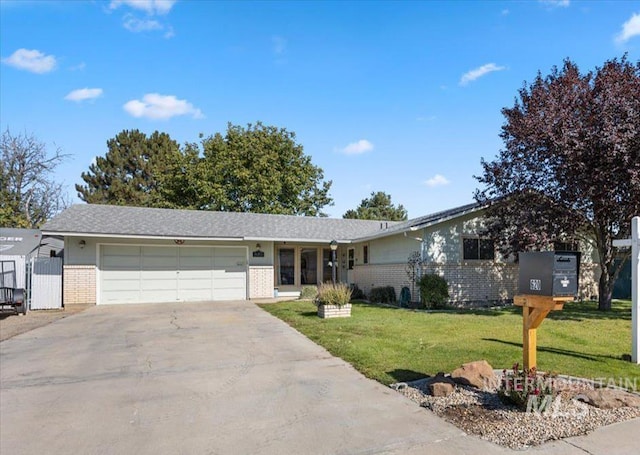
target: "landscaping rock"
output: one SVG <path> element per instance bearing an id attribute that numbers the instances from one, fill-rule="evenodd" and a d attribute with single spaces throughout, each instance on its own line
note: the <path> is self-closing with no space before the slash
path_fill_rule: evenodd
<path id="1" fill-rule="evenodd" d="M 493 368 L 486 360 L 481 360 L 463 364 L 460 368 L 454 370 L 451 374 L 451 378 L 457 383 L 463 385 L 469 385 L 481 389 L 497 387 L 498 379 L 494 373 Z"/>
<path id="2" fill-rule="evenodd" d="M 575 398 L 597 408 L 604 409 L 614 409 L 622 407 L 640 407 L 640 397 L 625 391 L 616 389 L 605 388 L 605 389 L 586 390 L 575 396 Z"/>
<path id="3" fill-rule="evenodd" d="M 450 395 L 450 394 L 454 392 L 455 388 L 452 380 L 451 383 L 447 382 L 433 382 L 427 386 L 431 394 L 435 397 L 446 397 Z"/>

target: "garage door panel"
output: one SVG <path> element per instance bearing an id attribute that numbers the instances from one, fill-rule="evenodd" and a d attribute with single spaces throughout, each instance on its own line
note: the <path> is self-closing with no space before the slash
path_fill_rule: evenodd
<path id="1" fill-rule="evenodd" d="M 145 257 L 152 257 L 156 256 L 163 257 L 177 257 L 178 253 L 178 249 L 176 247 L 154 246 L 142 246 L 142 255 Z"/>
<path id="2" fill-rule="evenodd" d="M 133 270 L 139 270 L 140 266 L 140 256 L 132 256 L 116 255 L 114 256 L 104 256 L 101 262 L 101 268 L 108 270 L 120 270 L 124 269 Z"/>
<path id="3" fill-rule="evenodd" d="M 133 279 L 126 279 L 114 280 L 111 279 L 107 280 L 103 280 L 101 290 L 108 292 L 112 292 L 120 290 L 127 291 L 136 291 L 136 292 L 140 290 L 140 281 Z"/>
<path id="4" fill-rule="evenodd" d="M 103 269 L 103 282 L 117 282 L 123 280 L 130 280 L 134 281 L 139 282 L 142 273 L 138 270 L 124 269 L 111 269 L 105 274 Z"/>
<path id="5" fill-rule="evenodd" d="M 116 246 L 106 245 L 101 247 L 101 303 L 159 302 L 246 299 L 246 248 L 193 247 L 131 246 Z"/>
<path id="6" fill-rule="evenodd" d="M 101 248 L 104 256 L 130 256 L 139 257 L 140 255 L 141 247 L 137 246 L 113 245 L 106 245 Z"/>
<path id="7" fill-rule="evenodd" d="M 205 270 L 210 271 L 212 268 L 213 262 L 211 257 L 197 257 L 189 258 L 181 257 L 179 262 L 180 270 L 188 270 L 192 269 L 201 270 Z"/>
<path id="8" fill-rule="evenodd" d="M 142 270 L 140 273 L 142 281 L 151 280 L 160 280 L 177 281 L 177 274 L 176 270 Z"/>
<path id="9" fill-rule="evenodd" d="M 211 280 L 213 275 L 211 270 L 186 270 L 182 269 L 179 273 L 179 277 L 180 281 L 187 280 L 195 280 L 193 279 L 202 280 L 207 280 L 209 283 L 209 287 L 211 284 Z"/>
<path id="10" fill-rule="evenodd" d="M 178 286 L 177 285 L 177 281 L 174 275 L 174 279 L 168 280 L 170 279 L 143 279 L 141 282 L 141 289 L 146 290 L 156 289 L 163 290 L 176 290 Z"/>
<path id="11" fill-rule="evenodd" d="M 179 252 L 181 259 L 185 258 L 204 257 L 211 258 L 213 254 L 213 247 L 181 247 Z"/>
<path id="12" fill-rule="evenodd" d="M 148 257 L 143 255 L 142 262 L 142 269 L 161 270 L 169 270 L 176 271 L 178 263 L 177 258 L 178 257 L 155 256 Z"/>

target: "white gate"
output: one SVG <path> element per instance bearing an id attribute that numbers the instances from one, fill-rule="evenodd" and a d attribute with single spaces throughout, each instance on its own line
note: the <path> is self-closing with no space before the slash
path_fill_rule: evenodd
<path id="1" fill-rule="evenodd" d="M 31 290 L 30 309 L 34 310 L 45 309 L 57 309 L 62 307 L 62 258 L 56 257 L 50 258 L 33 258 L 31 262 Z"/>

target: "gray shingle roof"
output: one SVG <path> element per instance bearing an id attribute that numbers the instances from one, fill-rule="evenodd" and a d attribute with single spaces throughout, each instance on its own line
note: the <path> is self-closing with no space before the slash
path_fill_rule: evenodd
<path id="1" fill-rule="evenodd" d="M 419 229 L 461 216 L 466 214 L 475 212 L 483 209 L 488 205 L 476 203 L 472 203 L 466 205 L 427 215 L 391 225 L 385 230 L 361 235 L 355 238 L 355 240 L 362 241 L 401 233 L 405 231 Z"/>
<path id="2" fill-rule="evenodd" d="M 342 241 L 373 234 L 381 231 L 381 225 L 391 227 L 398 223 L 389 222 L 260 214 L 254 213 L 220 212 L 131 207 L 89 204 L 78 204 L 70 207 L 45 224 L 41 229 L 48 234 L 78 234 L 167 237 L 172 238 L 222 238 L 318 241 L 329 242 L 334 239 Z"/>

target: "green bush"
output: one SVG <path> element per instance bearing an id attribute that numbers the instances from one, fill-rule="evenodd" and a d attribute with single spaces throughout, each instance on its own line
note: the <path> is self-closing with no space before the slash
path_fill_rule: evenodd
<path id="1" fill-rule="evenodd" d="M 352 292 L 349 286 L 343 283 L 331 284 L 333 283 L 325 283 L 318 286 L 317 291 L 318 291 L 314 301 L 317 306 L 324 305 L 332 305 L 343 306 L 349 304 Z"/>
<path id="2" fill-rule="evenodd" d="M 369 297 L 369 301 L 376 303 L 396 303 L 396 295 L 395 290 L 393 286 L 386 286 L 384 287 L 376 287 L 371 289 Z"/>
<path id="3" fill-rule="evenodd" d="M 307 285 L 302 287 L 299 297 L 300 300 L 311 300 L 315 299 L 318 293 L 318 289 L 317 286 L 313 285 Z"/>
<path id="4" fill-rule="evenodd" d="M 352 287 L 352 292 L 351 299 L 354 300 L 365 300 L 366 296 L 364 292 L 356 285 L 358 284 L 353 284 Z"/>
<path id="5" fill-rule="evenodd" d="M 425 308 L 443 308 L 448 300 L 449 298 L 448 285 L 446 280 L 441 276 L 433 274 L 426 274 L 421 277 L 418 282 L 422 302 Z"/>

